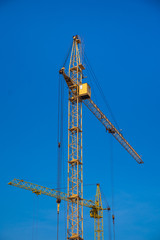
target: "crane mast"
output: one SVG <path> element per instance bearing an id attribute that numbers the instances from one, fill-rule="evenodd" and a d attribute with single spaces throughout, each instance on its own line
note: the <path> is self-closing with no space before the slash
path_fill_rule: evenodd
<path id="1" fill-rule="evenodd" d="M 94 218 L 94 240 L 104 240 L 103 222 L 103 209 L 101 195 L 100 188 L 100 184 L 97 184 L 97 187 L 95 199 L 95 208 L 92 208 L 90 211 L 90 217 Z M 106 210 L 110 210 L 109 208 Z"/>
<path id="2" fill-rule="evenodd" d="M 79 90 L 79 86 L 82 82 L 82 73 L 83 69 L 81 61 L 82 61 L 81 56 L 80 58 L 81 52 L 81 42 L 77 35 L 73 37 L 73 42 L 70 60 L 69 69 L 69 77 L 71 80 L 72 84 L 68 85 L 69 89 L 68 110 L 68 179 L 67 196 L 70 201 L 67 202 L 67 239 L 79 240 L 83 239 L 83 204 L 81 203 L 83 200 L 83 170 L 82 147 L 82 101 L 78 98 Z"/>

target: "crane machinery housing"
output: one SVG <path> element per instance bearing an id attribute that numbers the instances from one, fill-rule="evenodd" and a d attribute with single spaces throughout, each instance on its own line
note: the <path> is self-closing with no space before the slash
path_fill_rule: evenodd
<path id="1" fill-rule="evenodd" d="M 93 217 L 95 221 L 94 227 L 95 235 L 95 240 L 104 240 L 103 231 L 103 210 L 111 210 L 108 205 L 107 209 L 103 209 L 99 184 L 97 184 L 97 189 L 95 201 L 87 200 L 83 199 L 83 164 L 82 131 L 82 104 L 84 104 L 103 125 L 105 128 L 126 150 L 139 164 L 143 163 L 141 157 L 134 149 L 117 129 L 93 101 L 91 98 L 91 89 L 88 83 L 83 83 L 83 71 L 86 69 L 82 62 L 82 51 L 81 40 L 79 36 L 75 35 L 73 38 L 72 48 L 70 58 L 68 73 L 66 73 L 65 67 L 62 67 L 59 72 L 63 76 L 68 88 L 68 166 L 67 189 L 67 194 L 31 183 L 22 180 L 14 179 L 8 184 L 21 188 L 29 190 L 38 195 L 43 194 L 60 199 L 57 201 L 58 205 L 58 213 L 59 211 L 59 205 L 61 200 L 67 201 L 67 239 L 74 240 L 83 240 L 83 206 L 91 208 L 90 217 Z"/>

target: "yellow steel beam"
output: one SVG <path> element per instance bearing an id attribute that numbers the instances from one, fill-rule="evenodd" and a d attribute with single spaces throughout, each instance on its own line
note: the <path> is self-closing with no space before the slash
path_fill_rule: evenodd
<path id="1" fill-rule="evenodd" d="M 89 99 L 91 98 L 83 100 L 82 101 L 87 107 L 96 117 L 104 126 L 108 132 L 112 134 L 115 138 L 126 150 L 140 165 L 141 163 L 142 165 L 143 161 L 141 157 L 135 150 L 128 142 L 124 137 L 116 128 L 106 116 L 92 100 L 93 99 Z M 60 71 L 60 74 L 63 74 L 65 81 L 67 82 L 69 81 L 71 85 L 73 84 L 70 78 L 65 73 L 64 69 L 63 67 Z"/>
<path id="2" fill-rule="evenodd" d="M 127 151 L 139 164 L 143 163 L 141 156 L 137 153 L 134 149 L 123 136 L 115 127 L 109 120 L 105 115 L 97 106 L 91 99 L 85 99 L 87 100 L 83 100 L 83 102 L 88 108 L 97 118 L 105 127 L 107 131 L 113 135 L 118 141 Z"/>
<path id="3" fill-rule="evenodd" d="M 41 194 L 56 198 L 56 199 L 59 198 L 62 200 L 69 201 L 74 203 L 74 200 L 68 198 L 66 193 L 61 192 L 54 189 L 49 188 L 36 184 L 22 180 L 18 179 L 14 179 L 7 184 L 13 186 L 14 186 L 19 188 L 28 190 L 38 195 L 42 195 Z M 84 200 L 79 203 L 84 205 L 83 206 L 90 208 L 94 208 L 98 207 L 96 206 L 94 201 L 90 200 L 82 199 Z M 104 208 L 101 210 L 111 210 L 108 208 Z"/>

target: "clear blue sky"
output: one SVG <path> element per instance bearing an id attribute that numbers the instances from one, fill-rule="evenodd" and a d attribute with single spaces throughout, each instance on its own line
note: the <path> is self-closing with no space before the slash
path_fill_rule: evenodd
<path id="1" fill-rule="evenodd" d="M 58 71 L 62 65 L 67 52 L 72 41 L 72 35 L 79 34 L 85 42 L 85 50 L 113 112 L 125 137 L 143 158 L 144 165 L 138 165 L 134 159 L 113 139 L 115 202 L 116 228 L 116 240 L 160 240 L 160 176 L 159 172 L 160 166 L 159 148 L 160 122 L 160 13 L 160 4 L 158 0 L 87 1 L 54 1 L 48 0 L 44 1 L 0 0 L 0 7 L 0 128 L 0 158 L 1 162 L 0 179 L 1 196 L 0 201 L 0 240 L 51 240 L 56 239 L 56 200 L 43 195 L 38 199 L 30 192 L 7 186 L 7 183 L 15 177 L 47 186 L 52 188 L 56 187 L 57 167 L 57 119 Z M 99 122 L 84 107 L 83 112 L 84 173 L 84 184 L 100 183 L 104 194 L 111 205 L 110 156 L 109 137 Z M 85 209 L 84 239 L 93 239 L 93 220 L 89 218 L 89 211 Z M 64 184 L 66 187 L 67 155 L 67 96 L 65 105 L 64 160 Z M 65 239 L 65 207 L 62 203 L 60 215 L 60 239 Z M 94 199 L 96 186 L 84 186 L 84 197 Z M 108 239 L 107 216 L 104 216 L 105 239 Z M 34 214 L 37 208 L 38 222 L 37 227 L 33 227 Z"/>

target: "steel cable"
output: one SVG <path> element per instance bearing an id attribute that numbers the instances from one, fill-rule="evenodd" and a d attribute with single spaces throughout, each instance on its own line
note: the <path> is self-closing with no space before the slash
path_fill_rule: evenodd
<path id="1" fill-rule="evenodd" d="M 57 188 L 58 192 L 61 187 L 62 169 L 62 157 L 63 135 L 63 102 L 64 88 L 64 84 L 59 74 L 58 92 L 58 121 L 57 138 L 58 151 L 57 154 Z M 59 232 L 59 207 L 61 200 L 59 195 L 57 198 L 57 240 L 58 240 Z"/>
<path id="2" fill-rule="evenodd" d="M 114 168 L 113 153 L 113 144 L 111 136 L 110 139 L 110 159 L 111 175 L 111 192 L 112 198 L 111 196 L 112 200 L 112 213 L 113 229 L 113 239 L 115 240 L 115 221 L 114 208 L 115 210 L 114 201 Z"/>
<path id="3" fill-rule="evenodd" d="M 64 62 L 63 67 L 65 67 L 67 61 L 70 53 L 71 52 L 72 44 L 72 42 L 70 46 L 67 54 Z"/>
<path id="4" fill-rule="evenodd" d="M 108 109 L 108 110 L 110 113 L 114 122 L 115 122 L 115 124 L 119 130 L 119 127 L 114 115 L 108 102 L 107 101 L 102 89 L 102 88 L 96 76 L 90 63 L 89 62 L 88 58 L 86 54 L 87 53 L 84 53 L 86 61 L 86 65 L 87 64 L 92 76 L 95 83 L 98 89 L 105 104 Z"/>

